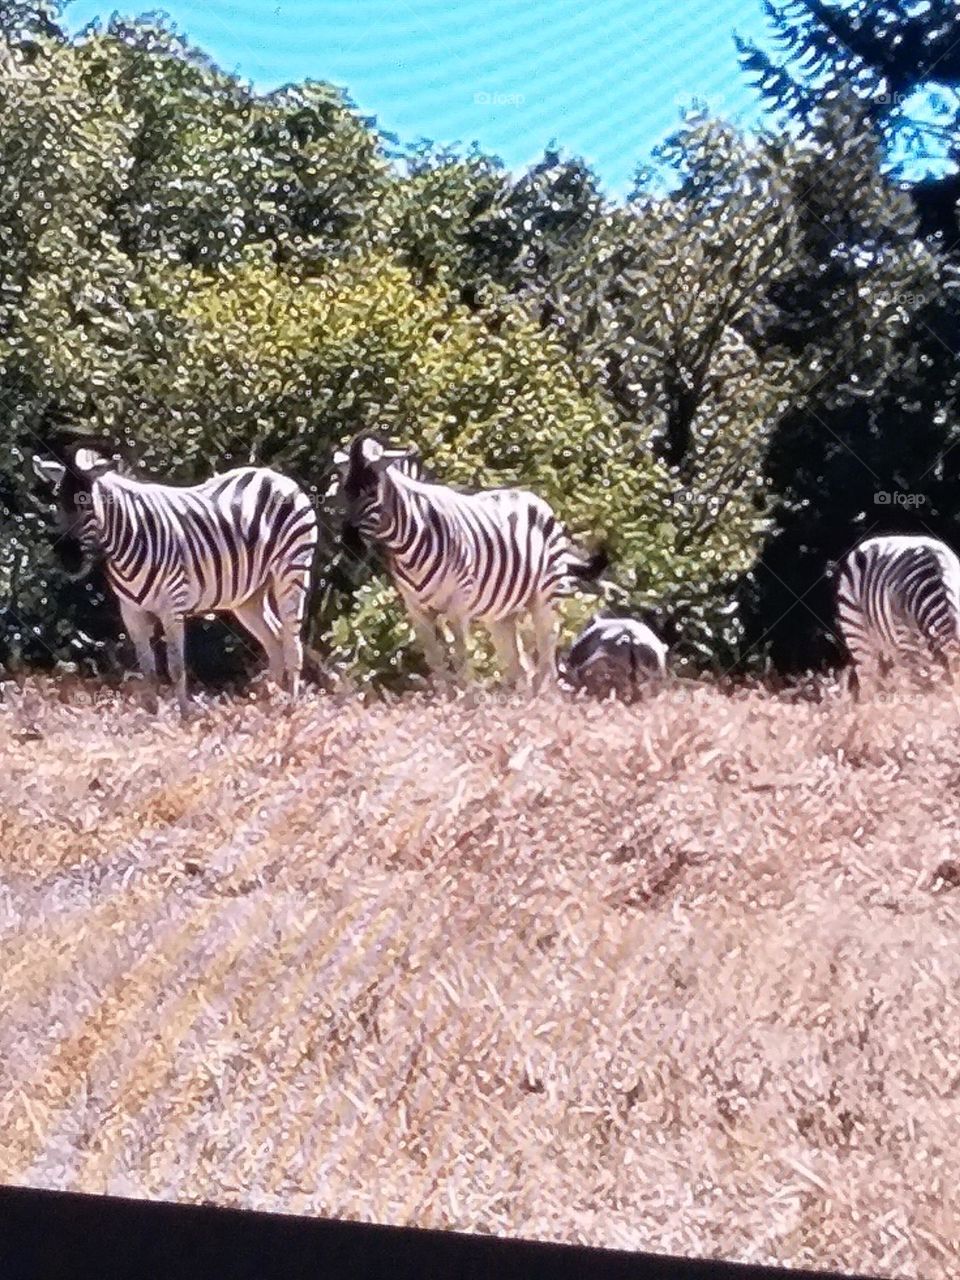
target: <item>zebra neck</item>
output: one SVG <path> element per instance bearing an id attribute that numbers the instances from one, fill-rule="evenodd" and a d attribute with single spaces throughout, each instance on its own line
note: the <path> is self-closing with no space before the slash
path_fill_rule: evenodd
<path id="1" fill-rule="evenodd" d="M 91 525 L 91 536 L 99 553 L 114 563 L 129 550 L 134 531 L 134 522 L 128 518 L 128 496 L 123 487 L 110 483 L 110 477 L 105 477 L 95 483 L 92 495 L 93 501 Z"/>
<path id="2" fill-rule="evenodd" d="M 429 505 L 421 495 L 407 488 L 389 489 L 384 501 L 382 531 L 378 540 L 397 559 L 401 560 L 420 544 L 429 525 L 430 510 Z"/>

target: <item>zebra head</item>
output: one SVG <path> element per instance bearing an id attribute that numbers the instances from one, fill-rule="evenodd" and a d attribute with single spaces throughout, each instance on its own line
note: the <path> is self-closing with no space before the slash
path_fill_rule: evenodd
<path id="1" fill-rule="evenodd" d="M 384 521 L 383 500 L 383 478 L 388 468 L 395 466 L 405 474 L 419 478 L 420 468 L 416 449 L 394 449 L 370 431 L 355 436 L 347 450 L 338 450 L 333 458 L 340 477 L 330 488 L 341 496 L 343 505 L 343 521 L 342 534 L 344 546 L 355 553 L 362 548 L 362 538 L 375 540 L 382 534 Z"/>
<path id="2" fill-rule="evenodd" d="M 118 459 L 114 444 L 104 438 L 91 436 L 73 439 L 62 445 L 60 451 L 66 462 L 46 460 L 34 454 L 33 461 L 34 472 L 54 491 L 60 535 L 55 544 L 56 554 L 70 577 L 76 579 L 84 577 L 91 569 L 100 552 L 99 526 L 94 506 L 94 486 L 101 476 L 116 469 Z"/>

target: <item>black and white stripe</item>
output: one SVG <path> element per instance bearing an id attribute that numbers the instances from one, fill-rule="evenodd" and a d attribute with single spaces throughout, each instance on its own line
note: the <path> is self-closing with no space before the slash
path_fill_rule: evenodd
<path id="1" fill-rule="evenodd" d="M 407 450 L 389 449 L 371 433 L 362 433 L 335 459 L 341 471 L 346 529 L 380 546 L 385 551 L 391 577 L 403 599 L 430 668 L 442 672 L 446 665 L 436 628 L 441 618 L 453 629 L 457 672 L 466 673 L 466 631 L 472 621 L 482 621 L 490 633 L 509 679 L 516 680 L 523 674 L 517 631 L 521 615 L 532 614 L 536 646 L 537 685 L 554 676 L 556 638 L 555 599 L 572 591 L 576 582 L 597 577 L 608 561 L 602 552 L 590 558 L 576 554 L 562 525 L 544 500 L 525 490 L 502 489 L 468 493 L 424 480 Z"/>
<path id="2" fill-rule="evenodd" d="M 890 535 L 867 539 L 854 548 L 843 561 L 837 581 L 837 618 L 852 661 L 851 684 L 856 691 L 859 687 L 859 673 L 869 667 L 886 667 L 895 656 L 931 657 L 949 672 L 951 655 L 960 647 L 960 559 L 940 540 L 925 536 Z"/>
<path id="3" fill-rule="evenodd" d="M 624 696 L 634 696 L 644 685 L 665 678 L 668 647 L 646 624 L 632 618 L 595 616 L 575 639 L 562 664 L 563 673 L 571 685 L 601 696 L 614 692 Z"/>
<path id="4" fill-rule="evenodd" d="M 169 671 L 183 712 L 188 710 L 184 653 L 184 619 L 191 615 L 229 611 L 265 647 L 271 677 L 296 696 L 303 660 L 301 632 L 317 535 L 317 519 L 309 498 L 294 481 L 268 468 L 242 467 L 187 488 L 137 480 L 119 473 L 106 445 L 73 444 L 61 450 L 67 465 L 34 457 L 36 473 L 55 485 L 62 531 L 61 554 L 73 551 L 83 573 L 94 559 L 101 558 L 149 688 L 149 700 L 155 707 L 155 662 L 152 644 L 158 622 L 164 633 Z"/>

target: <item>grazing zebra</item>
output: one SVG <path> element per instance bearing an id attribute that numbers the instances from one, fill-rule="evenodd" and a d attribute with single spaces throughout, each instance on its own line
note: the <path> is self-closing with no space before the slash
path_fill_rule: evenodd
<path id="1" fill-rule="evenodd" d="M 614 691 L 632 698 L 644 684 L 665 678 L 668 648 L 647 625 L 631 618 L 595 616 L 579 634 L 573 643 L 562 664 L 565 677 L 575 688 L 582 688 L 595 695 L 602 695 Z"/>
<path id="2" fill-rule="evenodd" d="M 444 618 L 453 630 L 456 675 L 467 675 L 466 634 L 471 621 L 482 621 L 488 630 L 510 682 L 523 677 L 517 626 L 522 614 L 532 613 L 536 648 L 536 687 L 555 675 L 556 624 L 553 600 L 574 590 L 574 581 L 596 578 L 608 563 L 604 551 L 586 558 L 573 551 L 568 536 L 548 504 L 531 493 L 513 488 L 468 493 L 424 480 L 409 451 L 389 448 L 371 432 L 356 435 L 347 451 L 338 451 L 334 460 L 341 473 L 345 538 L 370 540 L 385 550 L 391 577 L 402 598 L 430 668 L 437 673 L 447 672 L 436 624 Z"/>
<path id="3" fill-rule="evenodd" d="M 261 643 L 267 654 L 270 677 L 296 697 L 303 659 L 301 632 L 318 524 L 309 498 L 294 481 L 268 468 L 242 467 L 188 488 L 140 481 L 118 473 L 113 444 L 93 437 L 71 440 L 60 449 L 68 465 L 33 456 L 34 471 L 55 488 L 62 536 L 57 547 L 63 561 L 79 565 L 75 577 L 83 576 L 95 559 L 103 559 L 108 580 L 117 597 L 125 628 L 134 642 L 151 710 L 157 710 L 155 659 L 152 644 L 158 621 L 165 637 L 169 672 L 182 715 L 189 712 L 184 656 L 184 619 L 191 615 L 228 610 Z"/>
<path id="4" fill-rule="evenodd" d="M 960 560 L 943 542 L 927 536 L 878 536 L 863 541 L 846 556 L 839 573 L 836 594 L 839 625 L 852 660 L 850 686 L 856 697 L 860 691 L 860 671 L 873 664 L 885 670 L 896 651 L 932 656 L 950 676 L 950 657 L 960 646 Z"/>

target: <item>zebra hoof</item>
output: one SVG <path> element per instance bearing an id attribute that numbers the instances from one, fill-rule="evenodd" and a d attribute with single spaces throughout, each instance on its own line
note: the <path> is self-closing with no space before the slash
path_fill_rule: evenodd
<path id="1" fill-rule="evenodd" d="M 448 698 L 456 694 L 457 686 L 454 678 L 450 673 L 442 672 L 436 672 L 431 675 L 429 682 L 430 692 L 436 696 Z"/>

